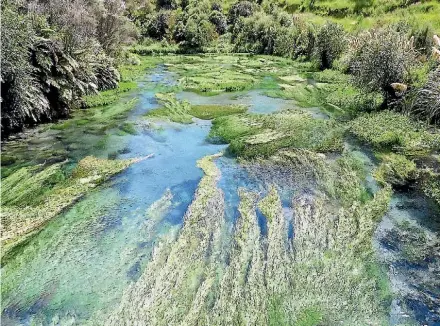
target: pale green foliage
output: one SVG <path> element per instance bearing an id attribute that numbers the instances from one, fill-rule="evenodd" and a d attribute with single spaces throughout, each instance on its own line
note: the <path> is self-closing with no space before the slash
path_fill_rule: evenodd
<path id="1" fill-rule="evenodd" d="M 216 157 L 206 157 L 198 163 L 205 173 L 196 192 L 194 199 L 185 216 L 182 230 L 176 240 L 166 240 L 158 244 L 155 254 L 142 276 L 126 292 L 121 303 L 106 322 L 111 326 L 140 321 L 155 325 L 182 324 L 197 325 L 206 320 L 212 325 L 239 325 L 245 323 L 256 325 L 273 325 L 288 324 L 306 326 L 325 324 L 360 325 L 368 323 L 380 324 L 386 320 L 390 295 L 375 266 L 371 238 L 377 223 L 387 209 L 390 196 L 389 188 L 382 190 L 364 204 L 354 199 L 340 206 L 322 194 L 300 195 L 294 199 L 295 239 L 287 240 L 287 219 L 283 211 L 279 194 L 276 187 L 269 187 L 267 195 L 262 198 L 257 194 L 240 189 L 239 215 L 230 240 L 225 239 L 227 235 L 224 214 L 224 198 L 215 181 L 220 177 L 220 172 L 212 160 Z M 258 206 L 267 219 L 267 235 L 262 236 L 256 212 Z M 338 179 L 338 171 L 321 159 L 322 166 L 329 171 L 325 174 Z M 291 165 L 298 172 L 306 167 L 297 161 Z M 355 177 L 357 182 L 352 184 L 351 190 L 361 186 L 360 179 Z M 177 305 L 180 309 L 171 309 Z M 352 169 L 349 164 L 345 168 Z"/>
<path id="2" fill-rule="evenodd" d="M 354 77 L 354 82 L 360 87 L 364 88 L 369 91 L 380 91 L 389 96 L 393 96 L 394 92 L 391 86 L 392 83 L 405 83 L 408 77 L 408 73 L 411 67 L 415 62 L 416 54 L 412 45 L 408 38 L 404 33 L 400 33 L 391 28 L 381 28 L 363 32 L 353 37 L 350 46 L 350 70 Z"/>
<path id="3" fill-rule="evenodd" d="M 361 139 L 377 148 L 382 149 L 390 148 L 402 153 L 410 155 L 424 155 L 440 148 L 440 135 L 435 133 L 430 133 L 423 124 L 421 124 L 404 115 L 389 111 L 383 111 L 375 113 L 365 114 L 353 120 L 351 124 L 351 131 Z"/>
<path id="4" fill-rule="evenodd" d="M 62 168 L 62 164 L 57 164 L 47 167 L 25 167 L 12 174 L 2 181 L 2 210 L 1 214 L 3 229 L 1 242 L 4 247 L 2 255 L 20 241 L 22 237 L 39 228 L 46 222 L 57 215 L 62 211 L 99 184 L 103 182 L 113 175 L 120 172 L 131 164 L 139 161 L 139 159 L 123 160 L 119 161 L 100 159 L 90 156 L 80 161 L 70 177 L 65 177 Z"/>
<path id="5" fill-rule="evenodd" d="M 235 154 L 247 158 L 257 157 L 260 156 L 267 157 L 273 154 L 278 150 L 284 148 L 302 148 L 325 152 L 340 151 L 342 148 L 342 137 L 344 130 L 337 122 L 330 120 L 320 120 L 313 118 L 310 114 L 306 113 L 296 112 L 292 110 L 268 115 L 238 115 L 217 118 L 213 122 L 213 126 L 210 133 L 211 138 L 224 141 L 230 143 L 230 151 Z"/>

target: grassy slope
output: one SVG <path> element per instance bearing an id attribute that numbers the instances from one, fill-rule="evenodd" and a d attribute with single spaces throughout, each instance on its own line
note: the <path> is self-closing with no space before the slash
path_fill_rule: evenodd
<path id="1" fill-rule="evenodd" d="M 402 0 L 369 0 L 363 1 L 341 0 L 316 0 L 313 8 L 301 10 L 301 6 L 304 0 L 277 0 L 278 4 L 290 13 L 295 13 L 306 20 L 320 24 L 330 19 L 343 25 L 347 31 L 352 31 L 370 28 L 378 24 L 384 25 L 397 22 L 401 20 L 406 20 L 410 22 L 417 22 L 429 25 L 438 33 L 440 33 L 440 3 L 437 1 L 421 1 L 406 5 Z M 229 8 L 236 0 L 228 0 L 223 3 L 224 8 Z M 358 9 L 356 3 L 367 3 L 366 7 Z"/>

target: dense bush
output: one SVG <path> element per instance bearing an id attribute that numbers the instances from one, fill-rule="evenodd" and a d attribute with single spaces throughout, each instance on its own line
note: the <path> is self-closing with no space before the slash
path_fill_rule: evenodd
<path id="1" fill-rule="evenodd" d="M 251 16 L 255 12 L 256 8 L 255 4 L 249 1 L 244 0 L 246 1 L 240 1 L 231 6 L 228 13 L 228 23 L 232 25 L 234 25 L 240 17 L 247 17 Z"/>
<path id="2" fill-rule="evenodd" d="M 294 26 L 298 31 L 298 35 L 295 41 L 294 58 L 303 57 L 310 59 L 314 51 L 315 44 L 316 40 L 316 30 L 315 26 L 309 23 L 305 22 L 300 19 L 294 19 Z"/>
<path id="3" fill-rule="evenodd" d="M 216 32 L 220 35 L 226 33 L 227 29 L 227 19 L 225 15 L 221 12 L 216 10 L 214 12 L 213 10 L 209 17 L 210 22 L 215 26 Z"/>
<path id="4" fill-rule="evenodd" d="M 30 94 L 35 87 L 31 77 L 32 67 L 29 61 L 31 42 L 34 32 L 31 27 L 31 23 L 26 16 L 20 14 L 11 7 L 6 6 L 2 2 L 1 27 L 1 80 L 2 114 L 1 121 L 2 131 L 2 135 L 11 131 L 17 130 L 24 119 L 32 118 L 32 116 L 39 117 L 41 109 L 33 113 L 31 104 L 32 100 Z M 38 108 L 44 107 L 40 105 Z"/>
<path id="5" fill-rule="evenodd" d="M 150 16 L 148 22 L 144 28 L 143 32 L 143 36 L 148 37 L 155 39 L 160 40 L 164 39 L 170 31 L 170 24 L 171 20 L 172 12 L 168 10 L 162 10 L 156 13 L 155 13 Z"/>
<path id="6" fill-rule="evenodd" d="M 350 48 L 351 52 L 349 62 L 350 70 L 354 77 L 354 81 L 358 86 L 370 91 L 380 91 L 388 98 L 392 98 L 396 95 L 391 83 L 406 83 L 409 71 L 416 61 L 416 53 L 410 41 L 405 34 L 398 32 L 391 28 L 382 28 L 364 32 L 352 39 Z"/>
<path id="7" fill-rule="evenodd" d="M 438 67 L 429 74 L 427 82 L 421 87 L 415 91 L 415 96 L 410 108 L 411 112 L 417 116 L 430 122 L 436 123 L 440 123 L 440 67 Z"/>
<path id="8" fill-rule="evenodd" d="M 274 21 L 272 16 L 259 11 L 253 16 L 242 19 L 243 24 L 239 27 L 241 28 L 235 30 L 236 48 L 238 52 L 249 52 L 265 54 L 272 54 L 274 50 L 279 25 Z"/>
<path id="9" fill-rule="evenodd" d="M 314 53 L 314 57 L 317 61 L 321 69 L 327 69 L 332 67 L 335 60 L 339 58 L 345 49 L 347 44 L 345 32 L 342 26 L 331 22 L 327 22 L 320 28 L 316 36 L 315 48 Z"/>
<path id="10" fill-rule="evenodd" d="M 116 87 L 119 79 L 119 74 L 113 66 L 113 61 L 109 56 L 117 54 L 122 44 L 130 42 L 137 34 L 133 24 L 124 15 L 124 3 L 120 0 L 97 1 L 93 0 L 53 0 L 28 2 L 6 0 L 1 3 L 1 31 L 2 35 L 1 62 L 2 112 L 2 137 L 8 136 L 11 132 L 19 131 L 23 126 L 67 116 L 72 107 L 82 95 Z"/>
<path id="11" fill-rule="evenodd" d="M 215 35 L 215 29 L 211 23 L 205 19 L 189 18 L 186 24 L 184 36 L 185 36 L 185 46 L 193 49 L 197 49 L 207 45 L 212 41 Z"/>

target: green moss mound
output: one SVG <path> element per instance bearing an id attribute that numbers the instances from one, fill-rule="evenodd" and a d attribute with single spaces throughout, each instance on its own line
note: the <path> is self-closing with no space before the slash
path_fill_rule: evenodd
<path id="1" fill-rule="evenodd" d="M 425 125 L 415 121 L 408 117 L 398 113 L 390 111 L 383 111 L 361 115 L 352 121 L 350 129 L 353 134 L 374 147 L 378 149 L 390 149 L 403 154 L 413 156 L 423 156 L 435 150 L 440 149 L 440 134 L 430 133 Z"/>
<path id="2" fill-rule="evenodd" d="M 333 120 L 321 120 L 313 118 L 311 114 L 290 110 L 268 115 L 261 115 L 247 114 L 222 117 L 215 119 L 209 136 L 212 140 L 225 142 L 230 144 L 230 151 L 240 157 L 249 158 L 260 156 L 267 157 L 284 148 L 295 148 L 308 149 L 320 152 L 336 152 L 342 150 L 342 138 L 344 131 L 343 127 Z"/>
<path id="3" fill-rule="evenodd" d="M 405 156 L 397 154 L 391 153 L 382 156 L 382 161 L 378 168 L 375 170 L 374 175 L 377 181 L 384 185 L 388 183 L 395 187 L 402 187 L 407 186 L 416 180 L 418 176 L 417 168 L 415 162 L 408 159 Z"/>
<path id="4" fill-rule="evenodd" d="M 209 120 L 219 117 L 229 115 L 243 113 L 248 109 L 244 106 L 238 105 L 192 105 L 191 108 L 190 113 L 195 117 L 200 119 Z"/>

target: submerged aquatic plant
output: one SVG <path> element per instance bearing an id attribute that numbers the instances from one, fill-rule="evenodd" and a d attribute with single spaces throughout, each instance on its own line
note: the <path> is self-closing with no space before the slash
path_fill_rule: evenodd
<path id="1" fill-rule="evenodd" d="M 140 322 L 152 325 L 239 325 L 243 324 L 260 325 L 278 325 L 285 324 L 304 325 L 308 322 L 329 324 L 356 325 L 369 324 L 378 325 L 385 322 L 390 293 L 376 272 L 371 240 L 376 224 L 387 209 L 390 196 L 390 188 L 382 189 L 371 199 L 363 203 L 355 200 L 340 206 L 322 193 L 300 194 L 293 199 L 293 212 L 295 236 L 292 240 L 288 238 L 288 217 L 283 213 L 282 204 L 276 187 L 270 187 L 267 195 L 261 199 L 258 194 L 240 189 L 239 216 L 230 239 L 225 225 L 223 192 L 216 185 L 220 172 L 210 156 L 199 161 L 199 165 L 205 172 L 192 203 L 185 214 L 183 228 L 175 241 L 160 241 L 149 264 L 142 275 L 125 293 L 120 305 L 106 322 L 110 325 L 128 325 Z M 267 219 L 267 235 L 262 235 L 256 212 L 257 206 Z M 302 169 L 300 163 L 294 168 Z M 331 171 L 332 166 L 324 165 Z"/>
<path id="2" fill-rule="evenodd" d="M 388 183 L 395 187 L 404 187 L 409 185 L 417 179 L 418 175 L 416 164 L 414 161 L 408 160 L 405 156 L 397 154 L 391 153 L 382 156 L 382 161 L 381 163 L 374 173 L 376 180 L 383 184 Z"/>
<path id="3" fill-rule="evenodd" d="M 3 247 L 2 256 L 15 245 L 26 238 L 31 232 L 38 230 L 45 223 L 58 214 L 92 189 L 112 176 L 120 172 L 132 164 L 146 158 L 122 160 L 107 160 L 88 156 L 79 162 L 68 178 L 63 170 L 63 163 L 55 164 L 48 167 L 41 166 L 23 167 L 6 178 L 2 182 L 2 209 L 1 216 L 3 229 L 1 239 Z"/>
<path id="4" fill-rule="evenodd" d="M 157 117 L 166 118 L 174 122 L 183 123 L 191 123 L 193 122 L 192 118 L 195 117 L 201 119 L 209 120 L 218 117 L 240 113 L 244 113 L 247 109 L 247 107 L 240 105 L 195 105 L 191 106 L 188 101 L 183 100 L 183 101 L 177 99 L 173 93 L 158 93 L 155 95 L 162 107 L 148 112 L 145 116 L 152 117 Z"/>

